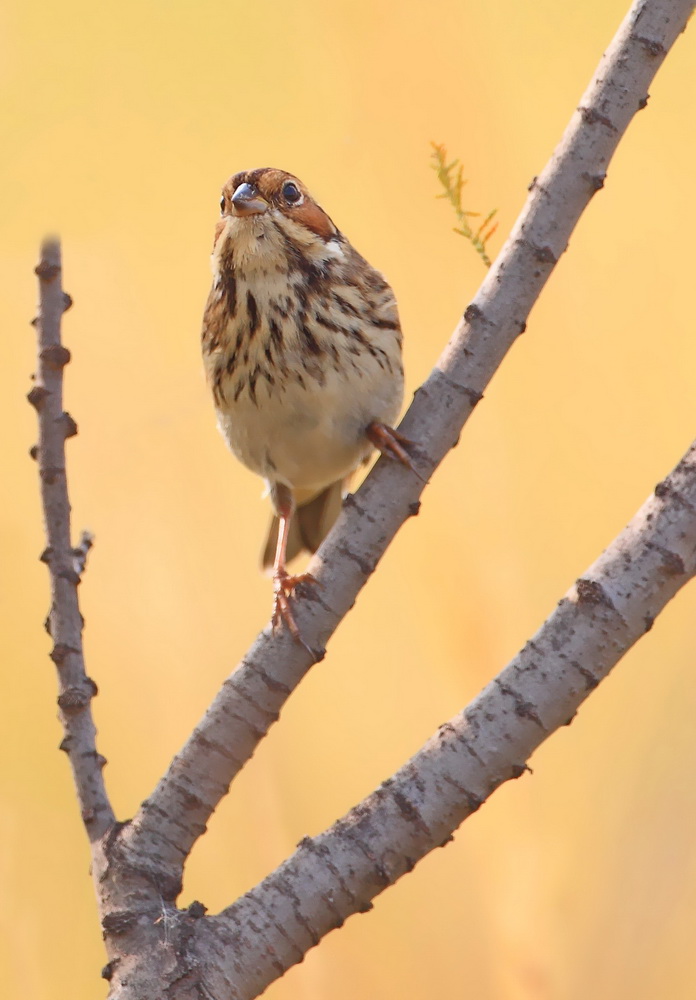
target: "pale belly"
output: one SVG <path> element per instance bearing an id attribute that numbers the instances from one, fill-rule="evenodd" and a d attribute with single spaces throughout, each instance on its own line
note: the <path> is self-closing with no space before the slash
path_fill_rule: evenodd
<path id="1" fill-rule="evenodd" d="M 258 406 L 244 392 L 237 401 L 217 409 L 219 427 L 233 452 L 242 463 L 271 483 L 280 482 L 296 490 L 315 492 L 350 474 L 368 457 L 373 449 L 366 436 L 367 426 L 375 420 L 392 426 L 398 415 L 402 400 L 403 389 L 402 376 L 377 370 L 363 373 L 359 379 L 348 379 L 330 369 L 323 387 L 312 381 L 304 388 L 290 380 L 282 394 L 270 386 L 257 393 Z"/>

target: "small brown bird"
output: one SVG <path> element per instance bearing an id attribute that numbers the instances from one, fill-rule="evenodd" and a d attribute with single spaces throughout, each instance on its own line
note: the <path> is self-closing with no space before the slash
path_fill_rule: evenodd
<path id="1" fill-rule="evenodd" d="M 212 391 L 220 429 L 236 458 L 266 481 L 275 512 L 262 559 L 264 568 L 273 565 L 274 599 L 273 625 L 284 620 L 295 638 L 302 641 L 288 601 L 295 587 L 311 575 L 291 576 L 285 563 L 304 550 L 315 551 L 338 516 L 345 484 L 352 473 L 367 460 L 375 447 L 410 466 L 406 440 L 391 428 L 402 404 L 403 386 L 400 326 L 394 294 L 384 278 L 360 256 L 296 177 L 279 169 L 264 168 L 236 173 L 224 186 L 212 257 L 213 283 L 203 316 L 202 349 L 207 379 Z"/>

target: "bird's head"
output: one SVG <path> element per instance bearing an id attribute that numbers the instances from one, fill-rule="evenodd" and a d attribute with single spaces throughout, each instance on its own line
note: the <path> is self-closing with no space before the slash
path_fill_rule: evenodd
<path id="1" fill-rule="evenodd" d="M 312 256 L 324 256 L 328 244 L 340 239 L 340 234 L 331 219 L 314 200 L 305 186 L 297 177 L 283 170 L 272 168 L 260 168 L 236 173 L 223 186 L 221 202 L 221 218 L 217 225 L 215 237 L 215 250 L 221 252 L 225 244 L 236 247 L 236 255 L 246 257 L 267 257 L 296 246 Z"/>

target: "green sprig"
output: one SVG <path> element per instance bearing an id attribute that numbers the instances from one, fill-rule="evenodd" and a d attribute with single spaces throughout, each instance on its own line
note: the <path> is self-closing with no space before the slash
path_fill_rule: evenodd
<path id="1" fill-rule="evenodd" d="M 454 230 L 470 242 L 486 266 L 490 267 L 492 262 L 486 251 L 486 244 L 497 228 L 497 223 L 490 225 L 498 209 L 490 212 L 477 228 L 473 229 L 468 220 L 479 216 L 480 213 L 464 209 L 462 203 L 462 190 L 467 182 L 463 175 L 463 166 L 457 158 L 447 164 L 447 151 L 445 145 L 432 142 L 432 165 L 444 190 L 437 197 L 447 199 L 455 211 L 459 224 Z"/>

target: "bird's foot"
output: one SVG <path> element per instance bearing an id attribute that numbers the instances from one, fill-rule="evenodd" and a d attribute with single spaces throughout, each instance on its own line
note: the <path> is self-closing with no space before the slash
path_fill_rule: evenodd
<path id="1" fill-rule="evenodd" d="M 387 455 L 409 468 L 423 483 L 427 482 L 414 466 L 413 461 L 407 450 L 409 446 L 413 446 L 414 442 L 402 435 L 397 431 L 387 425 L 374 420 L 368 427 L 366 433 L 368 438 L 382 454 Z"/>
<path id="2" fill-rule="evenodd" d="M 297 575 L 291 575 L 283 568 L 277 568 L 273 575 L 274 595 L 274 606 L 272 618 L 272 626 L 274 630 L 282 623 L 287 626 L 294 639 L 302 645 L 315 658 L 315 652 L 303 639 L 296 622 L 291 608 L 290 599 L 299 585 L 306 583 L 317 584 L 316 578 L 310 573 L 305 573 Z"/>

